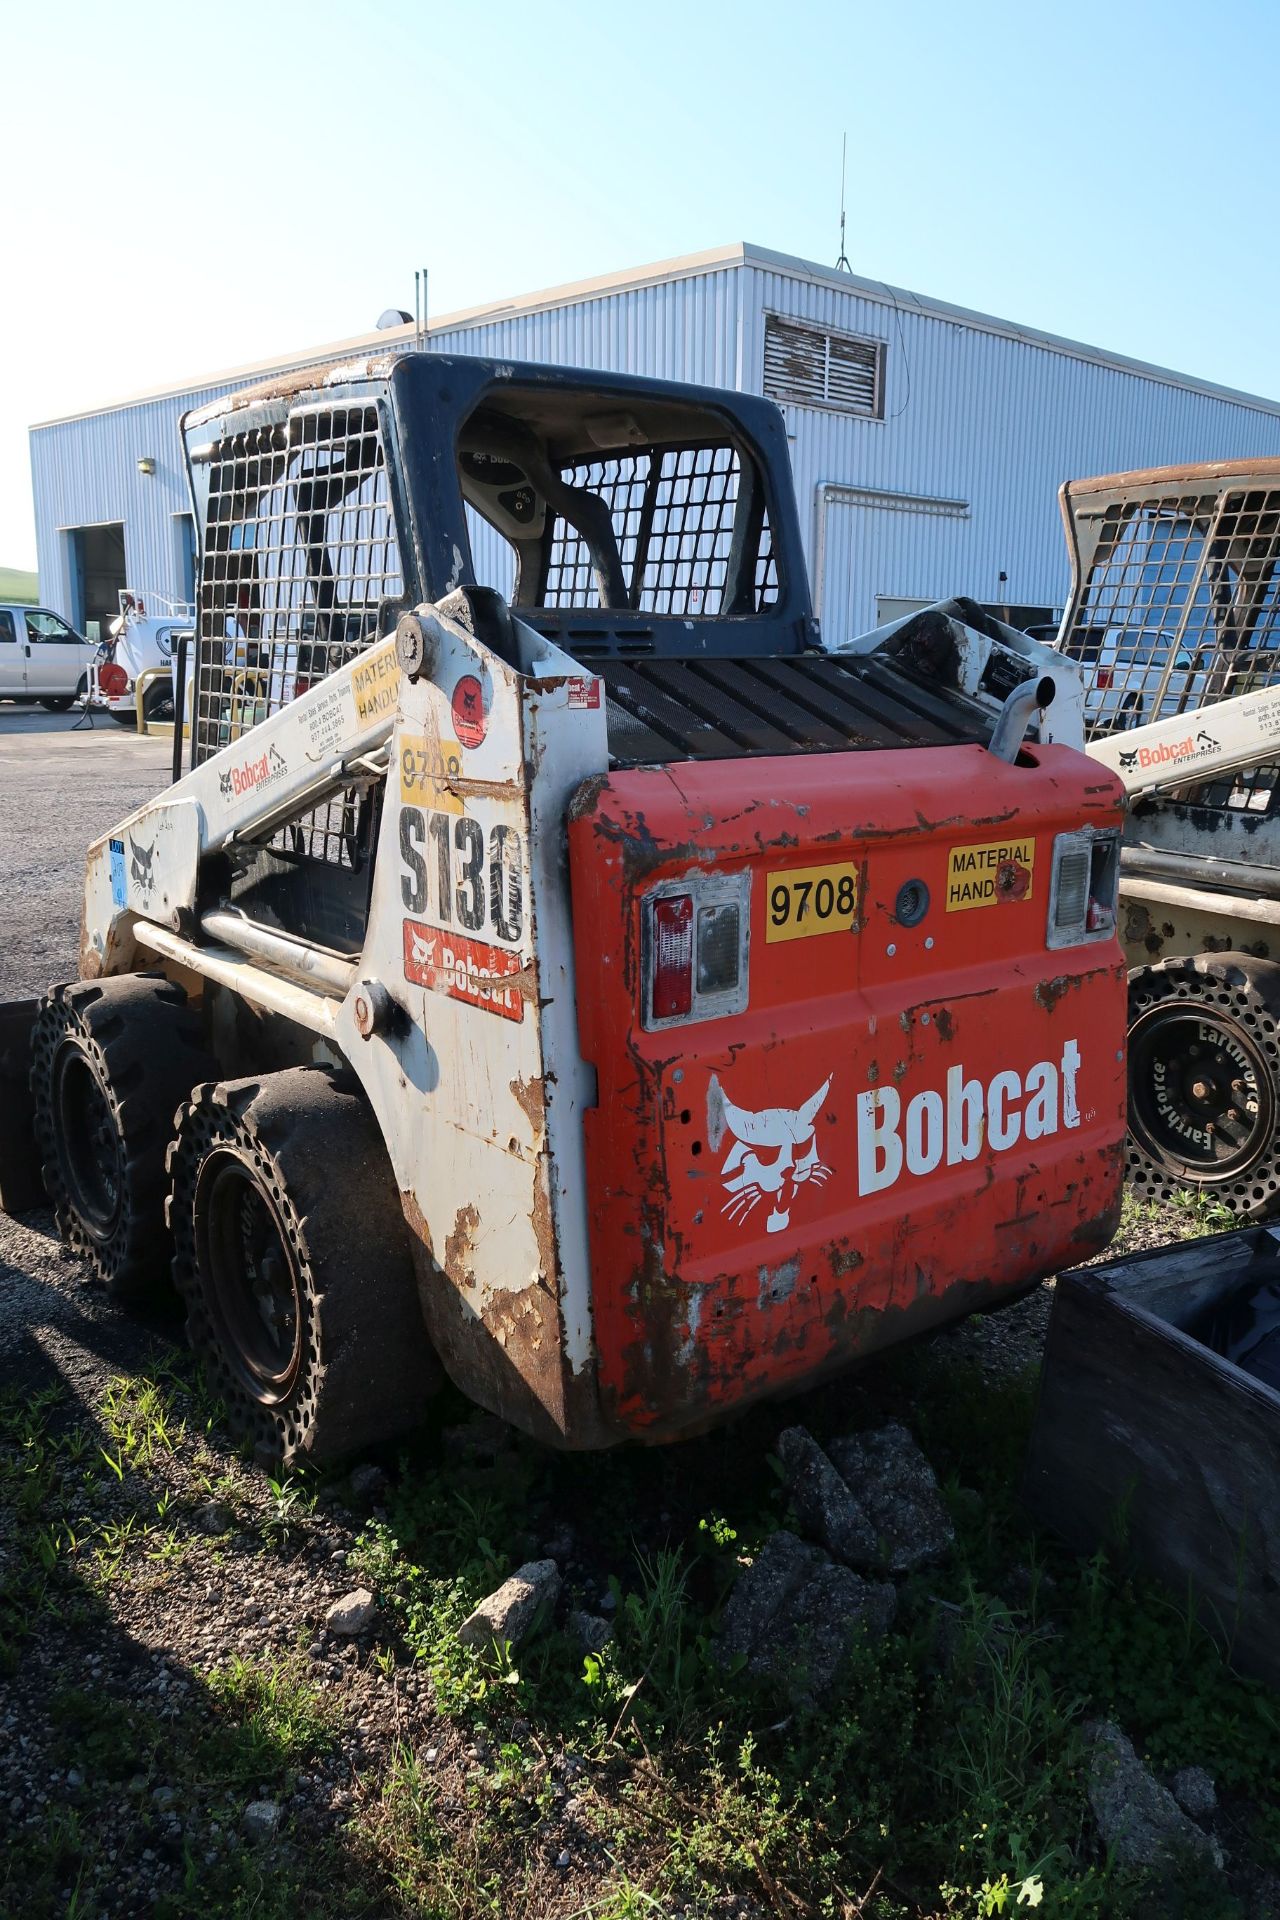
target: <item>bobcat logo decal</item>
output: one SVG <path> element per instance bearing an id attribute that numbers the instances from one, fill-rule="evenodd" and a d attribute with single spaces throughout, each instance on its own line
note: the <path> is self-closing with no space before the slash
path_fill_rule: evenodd
<path id="1" fill-rule="evenodd" d="M 434 966 L 435 962 L 436 940 L 423 938 L 415 929 L 411 929 L 412 960 L 415 965 L 421 967 Z"/>
<path id="2" fill-rule="evenodd" d="M 1138 750 L 1134 749 L 1129 751 L 1121 750 L 1119 754 L 1120 767 L 1125 770 L 1131 770 L 1137 761 L 1138 755 Z"/>
<path id="3" fill-rule="evenodd" d="M 732 1143 L 720 1170 L 727 1198 L 720 1210 L 736 1223 L 747 1219 L 762 1200 L 770 1201 L 765 1227 L 770 1234 L 784 1231 L 790 1224 L 791 1211 L 802 1188 L 808 1184 L 823 1185 L 832 1172 L 819 1153 L 814 1125 L 831 1085 L 831 1076 L 797 1109 L 771 1108 L 755 1111 L 737 1107 L 725 1095 L 713 1074 L 708 1095 L 708 1125 L 712 1140 L 732 1134 Z"/>
<path id="4" fill-rule="evenodd" d="M 154 882 L 152 867 L 155 849 L 154 842 L 150 846 L 145 846 L 134 839 L 130 837 L 130 875 L 143 897 L 144 901 L 149 901 Z"/>

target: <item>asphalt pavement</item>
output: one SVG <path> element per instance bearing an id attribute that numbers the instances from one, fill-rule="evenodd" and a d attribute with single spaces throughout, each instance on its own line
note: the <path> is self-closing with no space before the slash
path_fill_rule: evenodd
<path id="1" fill-rule="evenodd" d="M 89 844 L 170 781 L 172 740 L 138 734 L 98 715 L 92 728 L 75 712 L 60 714 L 0 701 L 0 906 L 3 910 L 0 943 L 0 1000 L 39 995 L 52 983 L 77 977 L 85 853 Z"/>

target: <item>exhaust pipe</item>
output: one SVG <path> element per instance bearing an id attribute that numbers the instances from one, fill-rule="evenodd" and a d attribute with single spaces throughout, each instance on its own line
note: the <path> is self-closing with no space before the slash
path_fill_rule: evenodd
<path id="1" fill-rule="evenodd" d="M 1008 695 L 998 716 L 988 744 L 988 752 L 1009 763 L 1014 762 L 1034 713 L 1047 708 L 1055 698 L 1056 686 L 1052 676 L 1046 675 L 1037 680 L 1024 682 Z"/>

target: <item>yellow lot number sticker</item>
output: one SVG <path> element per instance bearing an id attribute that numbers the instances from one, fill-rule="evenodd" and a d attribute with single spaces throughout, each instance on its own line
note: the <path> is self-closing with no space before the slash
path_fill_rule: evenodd
<path id="1" fill-rule="evenodd" d="M 851 931 L 855 928 L 858 902 L 858 869 L 852 862 L 770 872 L 766 877 L 768 907 L 765 938 L 768 943 Z"/>
<path id="2" fill-rule="evenodd" d="M 948 855 L 946 911 L 966 910 L 1031 899 L 1035 854 L 1035 838 L 1023 838 L 994 843 L 950 848 Z"/>
<path id="3" fill-rule="evenodd" d="M 461 814 L 465 811 L 461 797 L 449 785 L 462 774 L 462 751 L 458 742 L 451 739 L 436 740 L 404 733 L 400 738 L 399 759 L 401 799 L 404 803 L 429 806 L 439 811 Z"/>

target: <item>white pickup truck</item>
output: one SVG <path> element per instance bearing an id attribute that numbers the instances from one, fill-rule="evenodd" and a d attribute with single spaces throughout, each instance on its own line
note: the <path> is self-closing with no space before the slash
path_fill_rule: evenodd
<path id="1" fill-rule="evenodd" d="M 38 701 L 52 711 L 64 710 L 86 692 L 98 650 L 57 614 L 45 608 L 0 603 L 0 698 L 21 702 Z"/>

